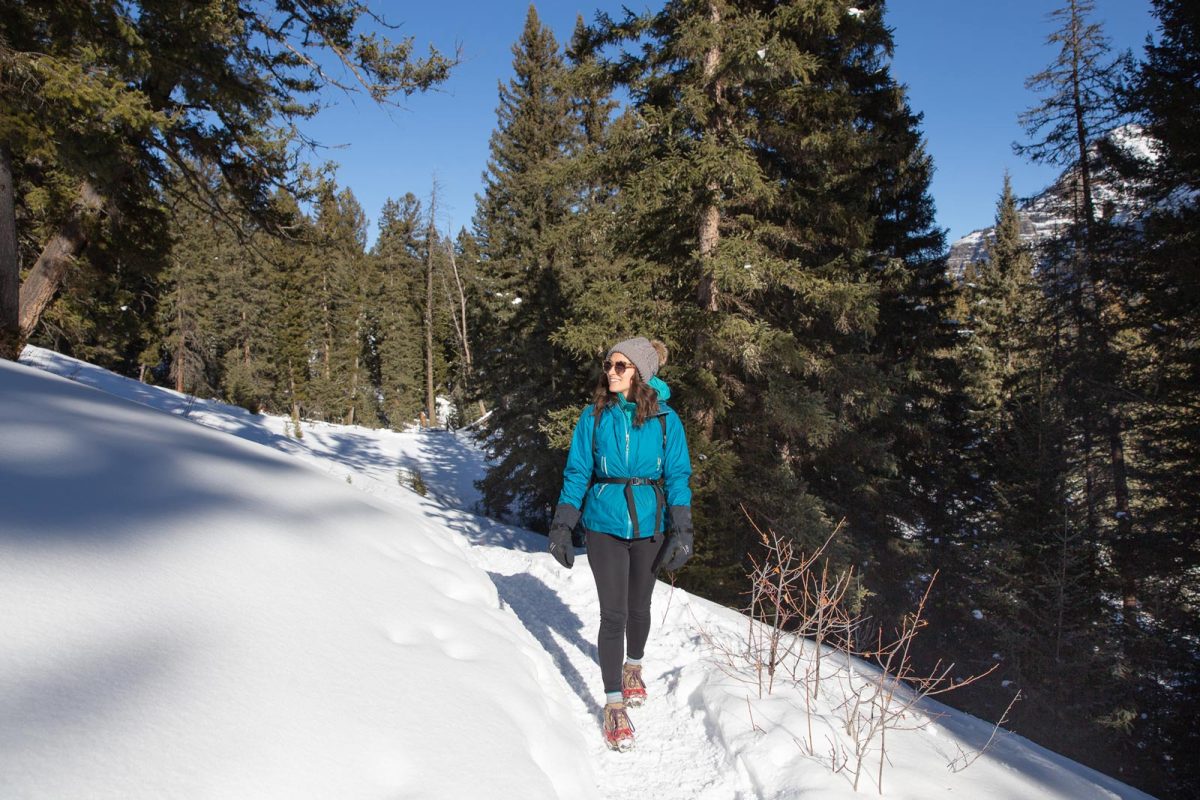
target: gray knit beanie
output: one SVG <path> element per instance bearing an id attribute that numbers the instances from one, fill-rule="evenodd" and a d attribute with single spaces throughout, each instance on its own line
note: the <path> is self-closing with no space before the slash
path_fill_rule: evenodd
<path id="1" fill-rule="evenodd" d="M 660 343 L 653 343 L 644 337 L 635 337 L 618 343 L 609 349 L 607 355 L 608 359 L 615 353 L 620 353 L 626 356 L 636 367 L 643 382 L 648 382 L 650 378 L 656 375 L 662 363 L 665 359 L 665 347 Z"/>

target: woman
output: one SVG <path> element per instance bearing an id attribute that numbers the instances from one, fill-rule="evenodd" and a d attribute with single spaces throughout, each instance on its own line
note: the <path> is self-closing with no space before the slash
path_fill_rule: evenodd
<path id="1" fill-rule="evenodd" d="M 582 519 L 589 563 L 596 582 L 601 609 L 598 650 L 605 695 L 604 736 L 611 749 L 626 750 L 633 745 L 633 728 L 625 708 L 642 705 L 647 694 L 640 667 L 650 627 L 650 602 L 658 569 L 679 570 L 693 553 L 689 454 L 682 424 L 676 412 L 665 404 L 671 391 L 656 374 L 668 358 L 664 344 L 638 337 L 617 343 L 608 352 L 592 404 L 584 409 L 575 428 L 560 496 L 550 531 L 550 551 L 565 568 L 573 565 L 572 531 Z"/>

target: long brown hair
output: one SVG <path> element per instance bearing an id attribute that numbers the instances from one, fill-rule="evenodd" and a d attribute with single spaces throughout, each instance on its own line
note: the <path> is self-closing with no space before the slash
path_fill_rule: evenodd
<path id="1" fill-rule="evenodd" d="M 658 392 L 641 380 L 640 373 L 633 367 L 633 377 L 627 398 L 636 404 L 636 411 L 634 417 L 634 427 L 639 427 L 658 412 Z M 616 403 L 616 393 L 609 391 L 607 376 L 603 371 L 599 377 L 593 393 L 594 416 L 598 418 L 605 408 Z"/>

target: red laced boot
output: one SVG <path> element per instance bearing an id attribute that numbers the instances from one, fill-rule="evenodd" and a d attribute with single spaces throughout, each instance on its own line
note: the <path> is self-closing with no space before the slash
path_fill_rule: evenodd
<path id="1" fill-rule="evenodd" d="M 603 727 L 605 739 L 610 749 L 622 752 L 632 749 L 634 742 L 634 729 L 626 711 L 624 701 L 614 703 L 608 703 L 603 707 L 604 723 Z"/>
<path id="2" fill-rule="evenodd" d="M 641 675 L 641 665 L 632 665 L 627 663 L 623 665 L 622 676 L 622 694 L 625 705 L 629 707 L 638 707 L 644 704 L 647 696 L 646 687 Z"/>

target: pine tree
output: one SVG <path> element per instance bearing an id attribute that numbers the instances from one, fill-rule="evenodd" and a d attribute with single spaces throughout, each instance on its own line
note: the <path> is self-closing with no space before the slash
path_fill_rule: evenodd
<path id="1" fill-rule="evenodd" d="M 215 306 L 218 273 L 213 264 L 221 258 L 220 232 L 213 227 L 207 215 L 181 198 L 172 215 L 172 228 L 177 244 L 172 250 L 170 262 L 162 277 L 163 291 L 158 308 L 160 320 L 159 326 L 163 333 L 162 349 L 169 366 L 171 385 L 176 391 L 211 397 L 219 381 L 220 352 L 217 338 L 219 331 Z"/>
<path id="2" fill-rule="evenodd" d="M 542 24 L 531 5 L 520 40 L 513 46 L 514 77 L 499 89 L 498 126 L 491 138 L 489 165 L 475 220 L 475 233 L 481 253 L 481 278 L 486 295 L 479 340 L 486 345 L 476 350 L 481 395 L 493 413 L 489 421 L 488 442 L 496 460 L 481 484 L 485 507 L 493 513 L 511 512 L 534 527 L 545 527 L 559 491 L 565 453 L 548 446 L 547 420 L 581 404 L 583 380 L 571 354 L 554 340 L 565 314 L 564 277 L 572 267 L 573 254 L 561 235 L 580 196 L 565 174 L 566 159 L 578 145 L 579 129 L 573 114 L 566 67 L 552 32 Z M 505 342 L 519 343 L 517 347 L 504 347 Z"/>
<path id="3" fill-rule="evenodd" d="M 1119 383 L 1125 366 L 1118 327 L 1126 313 L 1121 298 L 1112 291 L 1113 279 L 1101 242 L 1112 233 L 1098 216 L 1094 194 L 1094 141 L 1120 118 L 1116 92 L 1122 62 L 1109 60 L 1109 45 L 1100 25 L 1089 21 L 1095 7 L 1091 0 L 1070 0 L 1050 15 L 1059 25 L 1047 41 L 1060 49 L 1053 64 L 1027 81 L 1027 88 L 1046 94 L 1039 104 L 1020 116 L 1032 141 L 1015 149 L 1036 161 L 1069 167 L 1074 186 L 1068 211 L 1073 227 L 1054 258 L 1062 280 L 1058 289 L 1071 317 L 1063 329 L 1068 356 L 1072 424 L 1078 425 L 1083 442 L 1077 453 L 1086 488 L 1089 540 L 1115 549 L 1114 567 L 1125 607 L 1126 636 L 1132 636 L 1137 600 L 1134 563 L 1137 547 L 1131 524 L 1125 433 L 1128 424 Z"/>
<path id="4" fill-rule="evenodd" d="M 269 313 L 272 303 L 271 267 L 265 251 L 269 248 L 267 235 L 253 228 L 247 220 L 243 220 L 238 236 L 222 236 L 222 247 L 214 264 L 216 269 L 217 325 L 220 332 L 221 367 L 220 390 L 226 400 L 256 413 L 267 406 L 283 407 L 272 398 L 272 387 L 276 381 L 275 366 L 267 357 L 273 324 Z"/>
<path id="5" fill-rule="evenodd" d="M 976 265 L 961 353 L 972 435 L 967 465 L 972 476 L 971 511 L 947 567 L 953 608 L 942 641 L 953 641 L 966 662 L 987 668 L 997 652 L 1003 681 L 1019 688 L 1026 699 L 1010 716 L 1011 724 L 1053 747 L 1080 750 L 1099 745 L 1090 720 L 1107 710 L 1104 692 L 1077 692 L 1080 679 L 1095 687 L 1103 686 L 1113 653 L 1099 624 L 1106 616 L 1094 581 L 1099 565 L 1086 537 L 1086 515 L 1071 486 L 1064 375 L 1058 370 L 1053 321 L 1031 254 L 1022 244 L 1015 200 L 1006 177 L 986 262 Z M 999 680 L 971 690 L 973 708 L 997 716 L 1012 699 Z M 968 619 L 978 610 L 982 619 Z"/>
<path id="6" fill-rule="evenodd" d="M 333 184 L 327 184 L 318 203 L 311 244 L 308 251 L 314 281 L 312 287 L 317 315 L 316 345 L 317 363 L 311 387 L 312 410 L 322 419 L 350 423 L 365 408 L 367 421 L 376 419 L 372 394 L 364 385 L 367 375 L 364 365 L 364 342 L 369 278 L 365 252 L 366 226 L 365 215 L 349 188 L 338 192 Z"/>
<path id="7" fill-rule="evenodd" d="M 19 193 L 35 192 L 43 197 L 44 246 L 21 287 L 20 335 L 27 338 L 62 285 L 72 263 L 97 241 L 136 243 L 145 251 L 166 228 L 157 190 L 169 181 L 171 170 L 180 168 L 199 193 L 206 189 L 203 174 L 189 172 L 190 163 L 216 164 L 237 201 L 263 224 L 273 224 L 271 192 L 293 182 L 296 151 L 286 134 L 288 122 L 317 113 L 317 92 L 330 85 L 362 90 L 378 101 L 427 88 L 445 78 L 451 62 L 436 52 L 425 60 L 413 59 L 411 39 L 396 43 L 354 30 L 367 8 L 351 0 L 330 0 L 283 9 L 269 2 L 201 2 L 183 6 L 95 0 L 69 4 L 20 4 L 7 9 L 0 23 L 0 95 L 5 116 L 0 145 L 16 163 L 39 162 L 37 173 Z M 354 83 L 342 84 L 318 62 L 321 52 L 332 55 L 347 67 Z M 3 263 L 0 268 L 10 280 L 14 264 Z"/>
<path id="8" fill-rule="evenodd" d="M 276 214 L 289 221 L 289 227 L 293 232 L 292 237 L 273 237 L 264 243 L 263 251 L 269 265 L 271 337 L 267 350 L 267 359 L 274 367 L 275 384 L 271 392 L 279 406 L 292 416 L 293 431 L 299 431 L 301 418 L 305 416 L 312 392 L 314 354 L 318 349 L 312 333 L 318 330 L 319 312 L 312 289 L 315 281 L 307 243 L 312 238 L 311 223 L 302 213 L 294 197 L 281 193 L 275 197 Z"/>
<path id="9" fill-rule="evenodd" d="M 1200 680 L 1195 669 L 1200 623 L 1198 571 L 1200 549 L 1195 532 L 1200 526 L 1200 421 L 1195 400 L 1200 393 L 1200 311 L 1200 260 L 1200 206 L 1195 199 L 1200 191 L 1200 91 L 1195 78 L 1200 67 L 1200 12 L 1193 3 L 1157 0 L 1152 4 L 1160 25 L 1157 41 L 1148 43 L 1141 63 L 1123 100 L 1155 143 L 1158 158 L 1136 174 L 1148 212 L 1128 232 L 1119 254 L 1120 272 L 1113 276 L 1122 294 L 1133 298 L 1127 323 L 1137 341 L 1125 375 L 1124 389 L 1133 397 L 1131 479 L 1134 486 L 1133 525 L 1140 545 L 1135 558 L 1140 573 L 1138 618 L 1144 633 L 1132 658 L 1129 696 L 1134 704 L 1130 732 L 1141 785 L 1163 796 L 1192 796 L 1200 793 L 1200 771 L 1191 755 L 1200 744 L 1200 731 L 1194 722 L 1200 712 Z"/>
<path id="10" fill-rule="evenodd" d="M 1020 224 L 1010 180 L 1006 174 L 1002 194 L 998 202 L 994 237 L 987 245 L 987 262 L 977 267 L 970 305 L 971 344 L 969 348 L 973 375 L 970 382 L 974 405 L 985 429 L 995 429 L 999 417 L 1013 398 L 1015 377 L 1027 369 L 1032 336 L 1038 325 L 1033 254 L 1021 243 Z"/>
<path id="11" fill-rule="evenodd" d="M 388 200 L 383 208 L 379 225 L 379 235 L 372 252 L 380 275 L 379 291 L 374 306 L 374 327 L 379 363 L 379 378 L 384 418 L 390 427 L 397 428 L 416 418 L 422 406 L 421 378 L 423 370 L 418 276 L 422 273 L 421 255 L 425 248 L 421 204 L 414 194 L 408 192 L 400 201 Z"/>
<path id="12" fill-rule="evenodd" d="M 668 305 L 668 339 L 693 358 L 685 369 L 672 373 L 680 384 L 676 397 L 691 419 L 698 523 L 712 533 L 683 577 L 731 600 L 735 596 L 741 559 L 751 545 L 741 507 L 754 509 L 760 521 L 808 546 L 823 540 L 841 517 L 850 523 L 839 558 L 869 561 L 880 591 L 904 582 L 886 577 L 882 557 L 894 551 L 917 512 L 914 492 L 898 470 L 905 459 L 931 461 L 924 420 L 903 431 L 905 413 L 918 420 L 914 404 L 932 383 L 936 348 L 949 332 L 938 329 L 949 290 L 940 267 L 941 234 L 932 226 L 928 160 L 921 151 L 917 123 L 885 63 L 892 44 L 878 3 L 859 4 L 852 14 L 843 3 L 778 3 L 765 10 L 758 3 L 670 2 L 660 13 L 601 22 L 597 44 L 637 40 L 637 53 L 625 53 L 610 65 L 634 98 L 634 107 L 616 124 L 612 147 L 622 158 L 618 252 L 632 255 L 652 293 L 642 306 Z"/>

